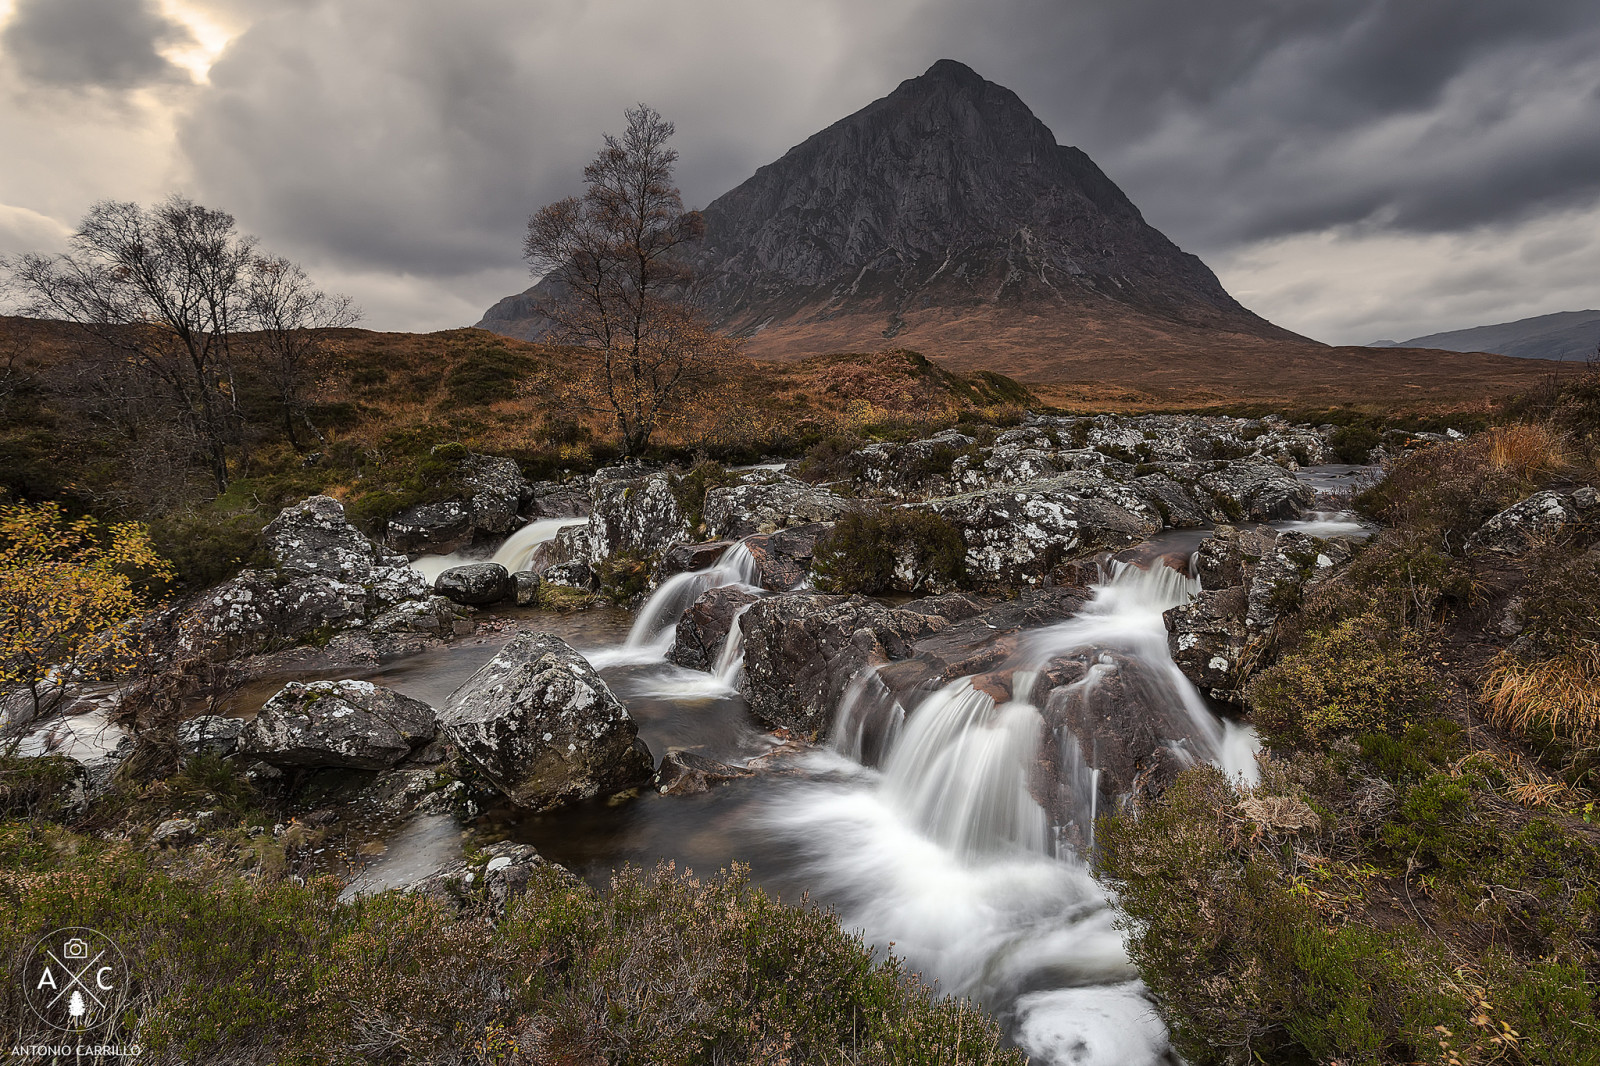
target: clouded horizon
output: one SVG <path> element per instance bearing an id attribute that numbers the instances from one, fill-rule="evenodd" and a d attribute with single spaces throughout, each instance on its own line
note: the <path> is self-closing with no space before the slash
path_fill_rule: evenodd
<path id="1" fill-rule="evenodd" d="M 807 0 L 781 5 L 695 0 L 678 3 L 476 0 L 450 5 L 401 0 L 0 0 L 0 254 L 58 247 L 95 199 L 154 201 L 175 190 L 232 213 L 271 250 L 299 259 L 322 285 L 354 295 L 370 329 L 431 330 L 473 323 L 493 301 L 529 284 L 518 254 L 528 213 L 581 187 L 581 169 L 629 104 L 646 100 L 678 124 L 679 178 L 687 201 L 700 207 L 807 137 L 949 56 L 1016 91 L 1062 142 L 1083 148 L 1166 235 L 1207 262 L 1239 301 L 1281 325 L 1335 344 L 1401 338 L 1600 304 L 1600 8 L 1590 0 L 1303 0 L 999 2 Z"/>

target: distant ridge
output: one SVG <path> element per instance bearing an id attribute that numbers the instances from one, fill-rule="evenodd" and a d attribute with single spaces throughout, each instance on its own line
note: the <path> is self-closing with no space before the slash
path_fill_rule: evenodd
<path id="1" fill-rule="evenodd" d="M 1456 352 L 1484 352 L 1516 357 L 1569 361 L 1584 361 L 1595 357 L 1600 346 L 1600 309 L 1549 314 L 1510 322 L 1432 334 L 1403 342 L 1379 341 L 1370 346 L 1383 347 L 1402 346 L 1416 348 L 1430 348 Z"/>

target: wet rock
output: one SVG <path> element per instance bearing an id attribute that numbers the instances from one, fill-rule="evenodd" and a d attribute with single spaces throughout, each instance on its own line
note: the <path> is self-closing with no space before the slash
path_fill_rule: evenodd
<path id="1" fill-rule="evenodd" d="M 831 523 L 811 523 L 804 525 L 782 529 L 770 534 L 755 535 L 746 540 L 745 544 L 757 562 L 760 585 L 770 591 L 781 592 L 788 591 L 799 585 L 810 574 L 817 541 L 834 527 Z"/>
<path id="2" fill-rule="evenodd" d="M 458 615 L 458 608 L 445 596 L 430 596 L 425 599 L 409 600 L 390 608 L 372 620 L 367 631 L 376 639 L 402 634 L 416 634 L 426 636 L 448 636 L 451 632 L 451 624 Z"/>
<path id="3" fill-rule="evenodd" d="M 689 751 L 675 750 L 667 753 L 655 775 L 656 788 L 663 795 L 691 795 L 706 792 L 713 786 L 733 780 L 754 776 L 754 772 L 750 769 L 732 766 Z"/>
<path id="4" fill-rule="evenodd" d="M 176 732 L 176 739 L 180 750 L 187 756 L 207 756 L 224 757 L 234 754 L 238 748 L 247 723 L 241 719 L 210 715 L 204 715 L 180 723 Z"/>
<path id="5" fill-rule="evenodd" d="M 743 609 L 761 597 L 744 587 L 731 585 L 713 588 L 701 595 L 684 613 L 677 624 L 675 642 L 669 654 L 670 661 L 692 669 L 709 670 L 715 664 L 732 625 L 732 620 Z"/>
<path id="6" fill-rule="evenodd" d="M 262 707 L 261 711 L 240 738 L 240 751 L 278 767 L 382 769 L 393 765 L 435 736 L 434 709 L 415 699 L 365 681 L 343 680 L 288 683 Z"/>
<path id="7" fill-rule="evenodd" d="M 864 666 L 909 657 L 915 641 L 948 625 L 944 618 L 891 608 L 861 596 L 848 597 L 796 593 L 757 600 L 741 616 L 746 668 L 740 685 L 753 714 L 768 725 L 786 728 L 799 735 L 820 738 L 831 724 L 833 711 L 854 675 Z"/>
<path id="8" fill-rule="evenodd" d="M 583 799 L 612 794 L 649 781 L 654 763 L 627 712 L 592 666 L 559 638 L 545 634 L 523 633 L 516 637 L 451 695 L 439 720 L 446 735 L 501 792 L 518 805 L 535 810 L 548 810 Z"/>
<path id="9" fill-rule="evenodd" d="M 541 579 L 539 575 L 531 571 L 522 571 L 511 575 L 511 596 L 517 607 L 531 607 L 537 604 Z"/>
<path id="10" fill-rule="evenodd" d="M 736 542 L 728 539 L 709 542 L 673 545 L 664 552 L 655 572 L 655 578 L 658 583 L 675 574 L 703 570 L 715 564 Z"/>
<path id="11" fill-rule="evenodd" d="M 1516 503 L 1488 519 L 1471 537 L 1471 546 L 1506 555 L 1516 555 L 1527 551 L 1542 540 L 1559 535 L 1581 520 L 1573 498 L 1554 491 L 1542 491 Z"/>
<path id="12" fill-rule="evenodd" d="M 834 520 L 848 510 L 851 502 L 824 489 L 783 474 L 763 472 L 738 485 L 716 487 L 707 492 L 702 510 L 707 531 L 714 537 L 737 539 L 790 527 Z"/>
<path id="13" fill-rule="evenodd" d="M 1236 585 L 1212 591 L 1203 591 L 1191 602 L 1173 607 L 1164 614 L 1170 652 L 1175 663 L 1195 686 L 1213 697 L 1235 703 L 1242 703 L 1242 689 L 1245 678 L 1244 657 L 1252 639 L 1244 621 L 1249 599 L 1243 586 Z"/>
<path id="14" fill-rule="evenodd" d="M 587 591 L 592 591 L 598 588 L 598 580 L 592 569 L 587 563 L 579 560 L 551 566 L 542 571 L 539 575 L 541 582 L 545 584 Z"/>
<path id="15" fill-rule="evenodd" d="M 438 554 L 448 554 L 470 543 L 474 534 L 474 513 L 469 506 L 459 501 L 450 500 L 434 503 L 420 504 L 404 510 L 389 518 L 385 531 L 385 542 L 396 551 L 411 553 L 424 552 Z"/>
<path id="16" fill-rule="evenodd" d="M 199 831 L 199 826 L 195 820 L 186 818 L 173 818 L 161 822 L 151 834 L 150 843 L 160 847 L 179 846 L 193 840 Z"/>
<path id="17" fill-rule="evenodd" d="M 435 580 L 434 587 L 437 592 L 455 603 L 466 605 L 485 605 L 497 603 L 506 597 L 510 576 L 503 565 L 492 562 L 481 562 L 452 567 L 442 572 Z"/>

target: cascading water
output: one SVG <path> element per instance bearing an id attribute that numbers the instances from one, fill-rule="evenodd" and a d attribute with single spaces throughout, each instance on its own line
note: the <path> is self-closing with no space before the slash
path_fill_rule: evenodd
<path id="1" fill-rule="evenodd" d="M 741 620 L 750 605 L 746 604 L 736 610 L 731 620 L 730 628 L 712 670 L 713 679 L 721 686 L 737 692 L 744 673 L 744 641 Z"/>
<path id="2" fill-rule="evenodd" d="M 1124 950 L 1113 906 L 1078 857 L 1077 847 L 1090 847 L 1102 780 L 1095 751 L 1063 728 L 1058 744 L 1065 753 L 1051 788 L 1065 796 L 1074 832 L 1052 834 L 1037 778 L 1046 717 L 1034 699 L 1057 711 L 1127 692 L 1154 715 L 1159 735 L 1185 758 L 1207 759 L 1247 778 L 1254 776 L 1253 737 L 1218 721 L 1169 657 L 1161 613 L 1198 592 L 1198 580 L 1161 564 L 1145 570 L 1116 563 L 1090 603 L 1074 619 L 1027 634 L 1009 664 L 1011 699 L 996 698 L 969 678 L 955 679 L 907 710 L 870 668 L 853 680 L 838 708 L 832 752 L 814 765 L 834 775 L 787 791 L 757 816 L 760 829 L 785 843 L 799 855 L 803 882 L 876 945 L 890 944 L 948 994 L 972 996 L 997 1014 L 1035 1061 L 1082 1066 L 1155 1066 L 1175 1061 L 1163 1026 Z M 1044 696 L 1036 691 L 1052 670 L 1077 677 Z M 874 745 L 882 747 L 881 771 L 864 764 Z M 841 780 L 838 756 L 852 758 Z"/>
<path id="3" fill-rule="evenodd" d="M 475 557 L 458 552 L 445 555 L 425 555 L 411 561 L 410 567 L 431 581 L 450 568 L 471 563 L 489 561 L 501 564 L 511 574 L 527 569 L 534 553 L 539 546 L 553 539 L 561 528 L 576 523 L 574 518 L 541 519 L 530 523 L 511 534 L 489 559 Z"/>
<path id="4" fill-rule="evenodd" d="M 709 589 L 733 585 L 756 587 L 760 577 L 759 564 L 747 546 L 741 542 L 729 548 L 714 565 L 701 570 L 676 574 L 664 581 L 639 610 L 625 644 L 614 653 L 591 656 L 591 662 L 598 666 L 628 662 L 639 663 L 664 660 L 673 642 L 677 623 L 685 611 Z"/>

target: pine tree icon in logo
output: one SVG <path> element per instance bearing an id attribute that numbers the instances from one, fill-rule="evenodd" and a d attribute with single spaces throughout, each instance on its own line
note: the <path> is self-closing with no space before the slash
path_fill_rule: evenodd
<path id="1" fill-rule="evenodd" d="M 71 995 L 68 1006 L 68 1014 L 76 1021 L 82 1019 L 86 1012 L 86 1006 L 83 998 L 81 992 L 74 990 Z"/>

